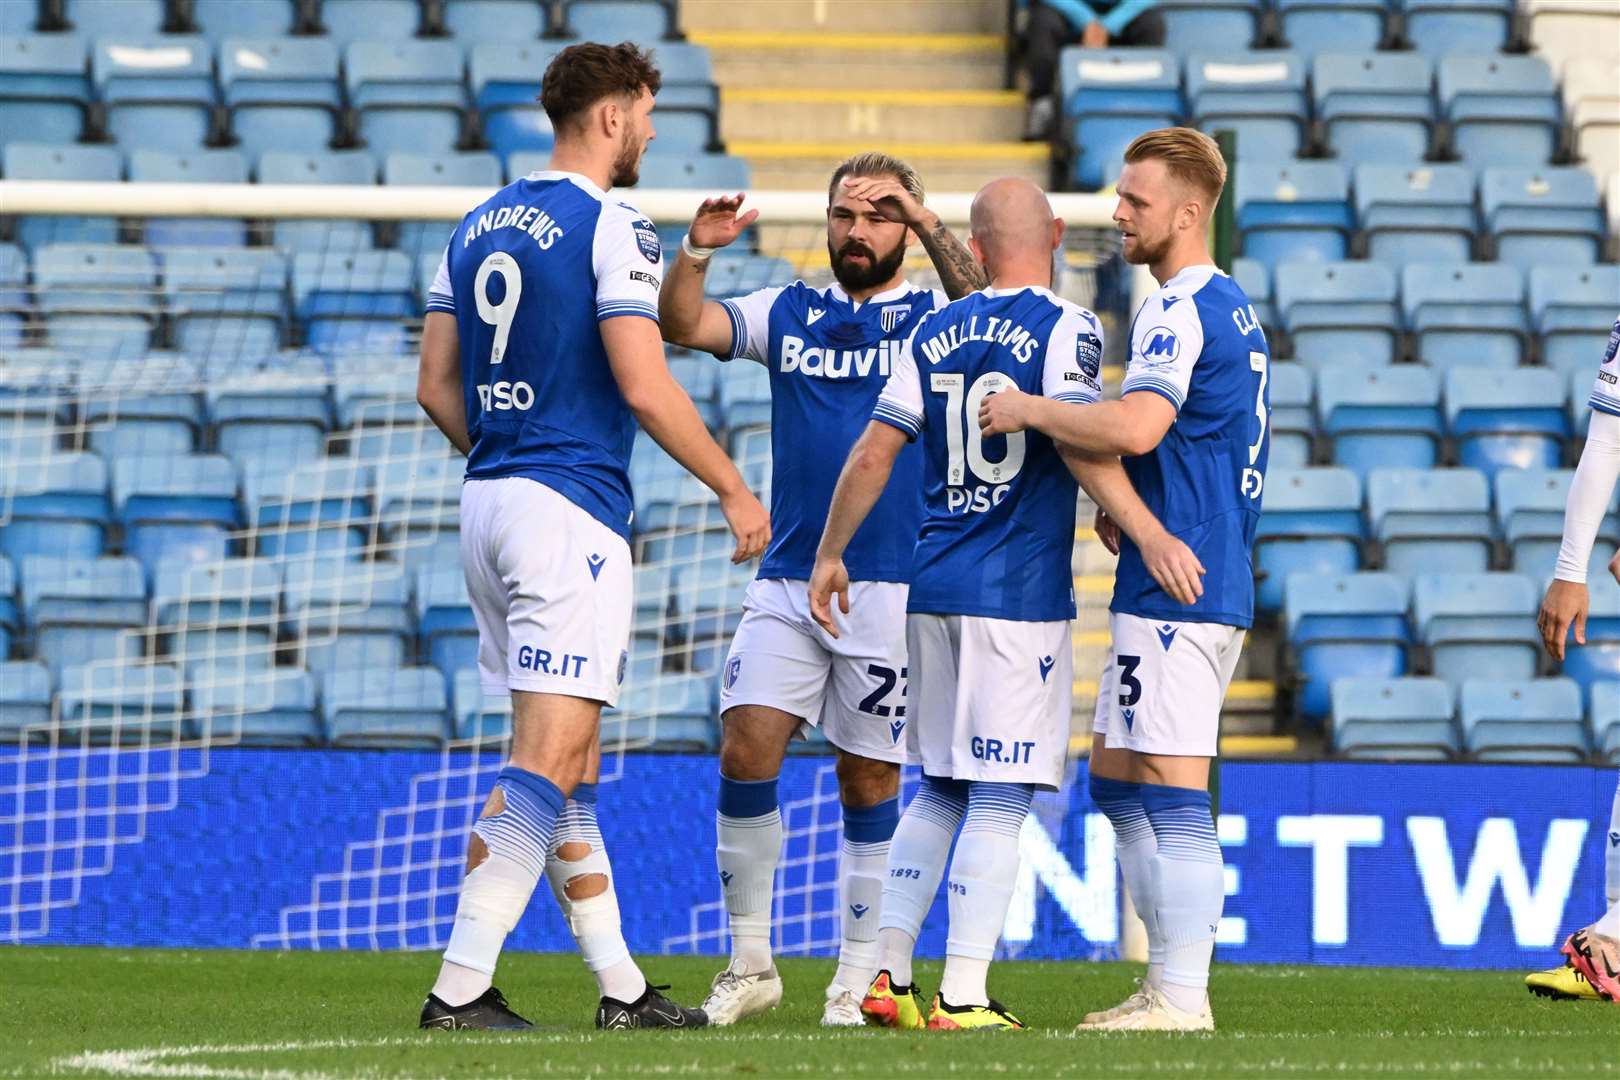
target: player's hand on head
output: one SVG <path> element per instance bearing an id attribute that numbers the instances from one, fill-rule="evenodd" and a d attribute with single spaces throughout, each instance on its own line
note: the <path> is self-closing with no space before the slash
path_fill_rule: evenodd
<path id="1" fill-rule="evenodd" d="M 1100 506 L 1096 512 L 1094 520 L 1094 530 L 1098 539 L 1111 554 L 1118 556 L 1120 549 L 1120 528 L 1107 514 Z"/>
<path id="2" fill-rule="evenodd" d="M 1572 627 L 1576 643 L 1586 644 L 1586 622 L 1589 606 L 1589 592 L 1585 584 L 1554 579 L 1547 590 L 1538 613 L 1537 622 L 1547 654 L 1558 662 L 1564 660 L 1567 640 Z M 1615 562 L 1620 565 L 1620 555 Z"/>
<path id="3" fill-rule="evenodd" d="M 769 514 L 755 496 L 745 488 L 720 499 L 720 507 L 735 538 L 736 545 L 731 562 L 738 564 L 760 556 L 769 544 L 771 533 Z"/>
<path id="4" fill-rule="evenodd" d="M 1145 567 L 1154 579 L 1176 602 L 1189 606 L 1196 603 L 1203 594 L 1202 577 L 1206 570 L 1188 545 L 1167 531 L 1162 531 L 1140 547 Z"/>
<path id="5" fill-rule="evenodd" d="M 688 230 L 692 244 L 698 247 L 715 248 L 727 246 L 758 218 L 758 210 L 740 211 L 746 196 L 743 192 L 729 196 L 720 196 L 704 200 L 700 205 Z"/>
<path id="6" fill-rule="evenodd" d="M 896 178 L 885 176 L 875 177 L 845 177 L 842 181 L 846 194 L 853 199 L 869 202 L 877 212 L 887 220 L 912 225 L 919 221 L 923 212 L 923 205 Z"/>
<path id="7" fill-rule="evenodd" d="M 839 612 L 849 614 L 849 580 L 847 571 L 841 559 L 826 559 L 818 557 L 813 569 L 809 586 L 811 614 L 815 622 L 835 638 L 839 636 L 832 614 L 832 597 L 837 595 Z"/>
<path id="8" fill-rule="evenodd" d="M 977 419 L 983 436 L 1012 433 L 1023 430 L 1028 426 L 1031 396 L 1015 388 L 998 391 L 985 397 L 981 405 Z"/>

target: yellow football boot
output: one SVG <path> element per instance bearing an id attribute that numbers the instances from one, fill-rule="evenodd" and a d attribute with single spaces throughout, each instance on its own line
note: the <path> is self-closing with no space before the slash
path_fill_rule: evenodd
<path id="1" fill-rule="evenodd" d="M 868 1025 L 909 1030 L 921 1030 L 928 1026 L 921 996 L 915 985 L 901 987 L 895 984 L 889 971 L 881 970 L 874 979 L 860 1005 L 860 1011 Z"/>
<path id="2" fill-rule="evenodd" d="M 936 993 L 927 1025 L 929 1030 L 967 1030 L 984 1029 L 1025 1030 L 1024 1024 L 992 998 L 987 1005 L 952 1006 Z"/>
<path id="3" fill-rule="evenodd" d="M 1538 996 L 1560 1000 L 1602 1000 L 1598 993 L 1582 973 L 1568 964 L 1556 968 L 1531 973 L 1525 976 L 1525 983 L 1529 992 Z"/>

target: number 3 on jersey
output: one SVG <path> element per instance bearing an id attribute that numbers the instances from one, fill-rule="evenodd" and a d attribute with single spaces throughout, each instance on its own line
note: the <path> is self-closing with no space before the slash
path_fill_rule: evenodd
<path id="1" fill-rule="evenodd" d="M 522 292 L 522 277 L 520 268 L 509 254 L 498 251 L 490 254 L 480 265 L 475 276 L 474 291 L 478 315 L 485 322 L 495 327 L 490 359 L 490 365 L 501 365 L 505 354 L 512 323 L 516 316 Z M 492 304 L 488 298 L 487 288 L 490 277 L 499 274 L 504 284 L 504 296 L 499 304 Z"/>
<path id="2" fill-rule="evenodd" d="M 1268 355 L 1261 351 L 1251 351 L 1249 355 L 1251 370 L 1259 374 L 1255 402 L 1255 413 L 1259 422 L 1257 439 L 1248 449 L 1249 466 L 1243 470 L 1240 488 L 1242 494 L 1251 499 L 1259 499 L 1263 485 L 1263 473 L 1254 467 L 1268 434 L 1269 422 L 1266 400 L 1266 389 L 1268 378 Z"/>

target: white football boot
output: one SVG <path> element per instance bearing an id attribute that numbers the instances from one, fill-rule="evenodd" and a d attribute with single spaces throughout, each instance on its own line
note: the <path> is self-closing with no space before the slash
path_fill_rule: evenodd
<path id="1" fill-rule="evenodd" d="M 774 965 L 764 972 L 747 973 L 735 961 L 712 980 L 711 989 L 702 1006 L 711 1025 L 727 1026 L 747 1017 L 763 1013 L 775 1007 L 781 1001 L 783 990 L 781 979 Z"/>
<path id="2" fill-rule="evenodd" d="M 838 986 L 828 986 L 821 1026 L 828 1027 L 863 1027 L 866 1022 L 860 1009 L 862 996 Z"/>
<path id="3" fill-rule="evenodd" d="M 1208 997 L 1205 996 L 1200 1011 L 1196 1013 L 1182 1011 L 1169 1002 L 1162 993 L 1150 987 L 1144 989 L 1148 1000 L 1145 1006 L 1096 1025 L 1083 1028 L 1086 1032 L 1154 1031 L 1212 1032 L 1215 1027 Z"/>
<path id="4" fill-rule="evenodd" d="M 1090 1029 L 1119 1017 L 1146 1007 L 1149 1003 L 1148 992 L 1149 988 L 1145 979 L 1136 979 L 1137 989 L 1122 1002 L 1107 1009 L 1087 1013 L 1075 1030 Z"/>

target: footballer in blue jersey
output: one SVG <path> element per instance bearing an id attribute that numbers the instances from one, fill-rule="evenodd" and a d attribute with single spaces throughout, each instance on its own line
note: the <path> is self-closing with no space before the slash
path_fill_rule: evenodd
<path id="1" fill-rule="evenodd" d="M 834 282 L 823 287 L 797 282 L 715 302 L 704 299 L 704 276 L 714 249 L 728 245 L 757 218 L 737 195 L 708 200 L 701 206 L 661 292 L 662 325 L 667 339 L 732 362 L 764 365 L 771 393 L 772 542 L 744 599 L 744 610 L 722 672 L 720 704 L 723 720 L 716 860 L 730 921 L 733 956 L 703 1005 L 712 1022 L 725 1025 L 775 1006 L 782 993 L 769 945 L 772 887 L 781 849 L 781 828 L 774 787 L 789 741 L 818 727 L 836 749 L 845 834 L 838 872 L 844 930 L 838 968 L 826 994 L 824 1024 L 860 1026 L 859 1002 L 874 972 L 878 912 L 887 844 L 898 816 L 898 770 L 907 756 L 908 676 L 904 629 L 906 597 L 922 510 L 920 454 L 908 451 L 896 464 L 885 500 L 853 539 L 846 559 L 863 603 L 835 637 L 816 626 L 808 611 L 807 583 L 841 461 L 860 435 L 909 335 L 947 296 L 907 282 L 902 266 L 911 234 L 922 239 L 948 291 L 957 296 L 982 284 L 982 270 L 923 203 L 921 180 L 903 161 L 869 152 L 840 164 L 829 186 L 827 243 Z"/>
<path id="2" fill-rule="evenodd" d="M 625 946 L 610 868 L 594 818 L 601 706 L 616 703 L 624 675 L 632 607 L 629 539 L 634 504 L 626 467 L 637 422 L 717 494 L 738 541 L 738 561 L 761 553 L 770 535 L 766 515 L 668 370 L 656 322 L 661 250 L 653 224 L 607 189 L 635 183 L 640 159 L 654 133 L 651 112 L 661 78 L 649 55 L 633 45 L 582 43 L 560 51 L 544 74 L 541 98 L 557 136 L 549 168 L 508 184 L 465 216 L 454 231 L 428 297 L 417 399 L 468 461 L 460 508 L 461 558 L 479 637 L 478 664 L 485 693 L 511 695 L 513 747 L 469 839 L 467 870 L 440 975 L 421 1012 L 422 1028 L 527 1028 L 491 982 L 500 951 L 542 875 L 547 877 L 600 990 L 598 1028 L 702 1026 L 702 1011 L 680 1008 L 649 986 Z"/>
<path id="3" fill-rule="evenodd" d="M 1220 710 L 1254 612 L 1251 548 L 1261 507 L 1269 449 L 1268 346 L 1253 307 L 1238 285 L 1210 262 L 1208 223 L 1226 179 L 1226 166 L 1212 138 L 1191 128 L 1170 128 L 1143 134 L 1127 148 L 1114 215 L 1126 261 L 1147 266 L 1161 287 L 1142 304 L 1132 327 L 1130 359 L 1119 400 L 1078 406 L 1015 394 L 995 395 L 980 408 L 984 434 L 1032 430 L 1088 452 L 1120 454 L 1136 491 L 1162 524 L 1195 553 L 1192 567 L 1165 562 L 1127 536 L 1118 542 L 1119 562 L 1110 617 L 1111 659 L 1099 682 L 1090 768 L 1093 798 L 1115 824 L 1126 884 L 1148 928 L 1150 964 L 1145 990 L 1120 1006 L 1089 1015 L 1081 1026 L 1117 1030 L 1211 1030 L 1214 1024 L 1207 991 L 1210 959 L 1224 901 L 1223 868 L 1207 791 L 1210 762 L 1217 754 Z"/>

